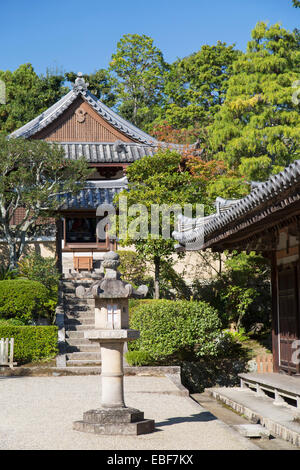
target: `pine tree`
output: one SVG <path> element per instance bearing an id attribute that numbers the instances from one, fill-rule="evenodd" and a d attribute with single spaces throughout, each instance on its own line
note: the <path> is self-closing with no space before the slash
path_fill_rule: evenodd
<path id="1" fill-rule="evenodd" d="M 247 52 L 241 55 L 233 65 L 233 74 L 229 80 L 226 99 L 209 130 L 209 137 L 212 155 L 218 160 L 222 160 L 229 164 L 231 168 L 238 169 L 241 175 L 251 179 L 264 180 L 272 173 L 276 173 L 295 159 L 300 158 L 300 120 L 298 100 L 292 99 L 299 76 L 300 50 L 297 33 L 287 31 L 278 24 L 268 27 L 266 23 L 260 21 L 252 32 L 252 39 L 248 44 Z"/>

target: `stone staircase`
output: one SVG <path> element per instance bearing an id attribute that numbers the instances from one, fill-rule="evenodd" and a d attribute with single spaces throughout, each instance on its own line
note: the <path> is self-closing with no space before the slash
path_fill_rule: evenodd
<path id="1" fill-rule="evenodd" d="M 61 291 L 61 304 L 63 311 L 63 315 L 65 335 L 65 340 L 64 349 L 67 369 L 76 372 L 80 368 L 87 368 L 86 372 L 100 373 L 100 367 L 101 363 L 99 346 L 84 338 L 84 331 L 94 328 L 94 299 L 80 299 L 75 297 L 75 290 L 77 286 L 82 285 L 89 288 L 95 279 L 79 279 L 75 278 L 66 278 L 61 281 L 60 289 Z"/>

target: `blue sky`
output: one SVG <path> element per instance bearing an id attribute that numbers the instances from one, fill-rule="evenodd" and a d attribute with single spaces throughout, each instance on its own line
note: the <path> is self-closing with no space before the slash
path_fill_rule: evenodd
<path id="1" fill-rule="evenodd" d="M 0 0 L 0 70 L 14 70 L 22 63 L 31 62 L 37 73 L 45 73 L 47 68 L 53 71 L 80 71 L 90 73 L 100 68 L 106 68 L 121 36 L 130 33 L 145 34 L 153 38 L 156 46 L 162 50 L 166 61 L 170 62 L 199 50 L 203 44 L 214 44 L 219 40 L 231 44 L 235 42 L 239 49 L 245 50 L 252 29 L 259 20 L 267 21 L 271 24 L 281 22 L 282 26 L 290 30 L 300 26 L 300 10 L 292 7 L 292 0 L 121 0 L 10 0 Z"/>

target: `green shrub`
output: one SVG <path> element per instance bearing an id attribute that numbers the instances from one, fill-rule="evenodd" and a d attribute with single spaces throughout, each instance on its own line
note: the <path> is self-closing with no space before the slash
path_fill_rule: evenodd
<path id="1" fill-rule="evenodd" d="M 13 279 L 17 276 L 17 270 L 12 269 L 3 265 L 1 265 L 0 268 L 0 280 L 4 280 Z"/>
<path id="2" fill-rule="evenodd" d="M 5 318 L 16 318 L 28 323 L 40 316 L 47 317 L 49 313 L 48 305 L 49 301 L 49 293 L 46 287 L 42 284 L 40 282 L 21 279 L 16 279 L 14 280 L 8 280 L 0 281 L 0 317 Z"/>
<path id="3" fill-rule="evenodd" d="M 7 325 L 21 326 L 25 326 L 26 324 L 25 322 L 17 318 L 12 318 L 6 319 L 0 318 L 0 326 Z"/>
<path id="4" fill-rule="evenodd" d="M 134 308 L 130 315 L 130 326 L 131 328 L 140 330 L 140 338 L 129 344 L 129 349 L 142 351 L 148 353 L 151 357 L 157 361 L 165 361 L 166 358 L 180 360 L 193 360 L 194 358 L 214 356 L 218 354 L 218 350 L 217 339 L 221 331 L 221 323 L 215 310 L 207 304 L 203 302 L 185 301 L 156 300 L 149 302 L 142 302 Z"/>
<path id="5" fill-rule="evenodd" d="M 140 299 L 132 298 L 130 299 L 129 300 L 129 316 L 131 316 L 135 310 L 141 306 L 141 305 L 148 304 L 156 301 L 157 300 L 145 298 L 147 299 Z"/>
<path id="6" fill-rule="evenodd" d="M 153 364 L 154 361 L 151 355 L 146 351 L 141 350 L 137 351 L 138 350 L 131 350 L 133 351 L 128 351 L 125 355 L 127 361 L 130 367 L 131 366 L 144 366 Z"/>
<path id="7" fill-rule="evenodd" d="M 56 262 L 55 258 L 48 257 L 44 257 L 37 253 L 34 252 L 21 259 L 18 263 L 18 275 L 27 279 L 41 282 L 50 292 L 57 292 L 58 285 L 60 274 L 56 266 Z"/>
<path id="8" fill-rule="evenodd" d="M 1 321 L 0 326 L 0 338 L 14 338 L 14 359 L 19 365 L 23 363 L 35 361 L 47 358 L 52 358 L 56 356 L 58 352 L 57 339 L 57 334 L 58 328 L 55 326 L 13 326 L 8 324 L 4 325 Z"/>

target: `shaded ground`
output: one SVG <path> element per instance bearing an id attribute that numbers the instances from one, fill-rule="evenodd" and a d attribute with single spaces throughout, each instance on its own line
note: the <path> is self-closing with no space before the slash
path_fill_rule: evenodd
<path id="1" fill-rule="evenodd" d="M 250 336 L 250 338 L 236 344 L 229 357 L 223 358 L 204 359 L 197 362 L 191 362 L 185 361 L 181 363 L 182 377 L 182 381 L 185 387 L 189 389 L 190 393 L 202 393 L 207 388 L 218 386 L 223 386 L 228 387 L 239 386 L 240 380 L 237 374 L 248 371 L 249 361 L 254 361 L 258 355 L 262 356 L 271 354 L 270 333 L 265 334 L 256 336 Z"/>

